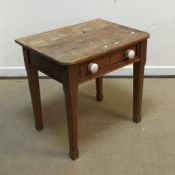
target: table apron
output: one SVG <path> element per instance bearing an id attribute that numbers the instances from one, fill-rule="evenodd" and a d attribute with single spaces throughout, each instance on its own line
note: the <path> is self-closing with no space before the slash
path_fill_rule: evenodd
<path id="1" fill-rule="evenodd" d="M 108 57 L 112 54 L 110 53 L 105 56 L 106 58 L 107 56 L 106 62 L 106 66 L 103 61 L 104 60 L 104 56 L 102 57 L 96 58 L 96 60 L 101 61 L 105 66 L 100 69 L 100 70 L 93 74 L 93 73 L 84 74 L 84 72 L 82 72 L 82 67 L 84 71 L 86 68 L 87 70 L 87 63 L 82 63 L 71 65 L 62 65 L 51 59 L 46 56 L 40 54 L 35 51 L 29 49 L 28 51 L 29 55 L 29 60 L 30 64 L 35 66 L 38 70 L 45 74 L 61 83 L 63 83 L 65 70 L 69 70 L 67 69 L 72 68 L 75 70 L 78 83 L 82 83 L 82 82 L 90 80 L 95 78 L 100 77 L 115 70 L 142 60 L 142 53 L 141 48 L 143 44 L 147 42 L 146 41 L 135 44 L 135 46 L 131 46 L 130 47 L 130 48 L 134 47 L 135 50 L 137 54 L 135 58 L 131 59 L 121 58 L 118 59 L 118 62 L 114 62 L 108 61 Z M 120 54 L 120 51 L 117 51 L 116 50 L 116 54 L 119 52 Z M 115 52 L 113 53 L 114 55 L 115 53 Z"/>
<path id="2" fill-rule="evenodd" d="M 140 58 L 137 57 L 131 60 L 128 60 L 122 61 L 112 65 L 110 65 L 106 67 L 100 71 L 96 72 L 98 73 L 92 74 L 84 77 L 80 77 L 79 75 L 79 80 L 78 78 L 79 83 L 93 79 L 99 77 L 103 76 L 103 75 L 111 72 L 115 70 L 119 69 L 123 67 L 139 61 L 140 61 Z"/>

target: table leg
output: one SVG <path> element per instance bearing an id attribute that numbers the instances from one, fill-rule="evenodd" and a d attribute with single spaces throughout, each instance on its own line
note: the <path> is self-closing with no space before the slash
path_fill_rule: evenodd
<path id="1" fill-rule="evenodd" d="M 134 122 L 139 123 L 141 120 L 141 114 L 142 98 L 143 89 L 144 73 L 144 67 L 146 60 L 146 49 L 147 43 L 145 42 L 144 41 L 141 45 L 140 58 L 141 58 L 139 62 L 134 63 L 134 67 L 133 71 L 134 75 L 133 84 L 133 120 Z"/>
<path id="2" fill-rule="evenodd" d="M 98 77 L 97 79 L 96 77 L 96 100 L 98 101 L 102 101 L 103 99 L 103 78 L 102 77 Z"/>
<path id="3" fill-rule="evenodd" d="M 30 60 L 28 51 L 27 49 L 23 49 L 24 60 L 27 73 L 28 77 L 28 80 L 29 86 L 32 102 L 33 108 L 35 119 L 35 125 L 37 130 L 39 131 L 43 129 L 43 125 L 42 114 L 41 108 L 40 91 L 39 84 L 38 71 L 36 67 L 30 64 Z"/>
<path id="4" fill-rule="evenodd" d="M 69 153 L 72 160 L 74 160 L 78 158 L 79 157 L 78 146 L 78 139 L 77 122 L 77 99 L 78 87 L 78 83 L 74 77 L 74 73 L 68 70 L 68 73 L 67 76 L 65 72 L 65 78 L 63 83 L 63 87 L 65 95 L 66 110 L 67 116 L 68 133 L 69 137 L 70 152 Z"/>

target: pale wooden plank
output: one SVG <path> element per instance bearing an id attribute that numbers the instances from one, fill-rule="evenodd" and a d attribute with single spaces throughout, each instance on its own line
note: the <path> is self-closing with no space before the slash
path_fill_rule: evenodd
<path id="1" fill-rule="evenodd" d="M 54 30 L 22 38 L 16 40 L 16 42 L 23 46 L 34 50 L 53 59 L 61 64 L 74 64 L 89 60 L 99 55 L 99 56 L 118 49 L 123 46 L 127 44 L 128 45 L 140 41 L 144 40 L 149 37 L 148 33 L 140 31 L 126 27 L 101 19 L 97 19 L 86 22 Z"/>

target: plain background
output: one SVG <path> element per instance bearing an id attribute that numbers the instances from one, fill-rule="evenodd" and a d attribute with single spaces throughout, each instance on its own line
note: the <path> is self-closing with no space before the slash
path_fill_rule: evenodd
<path id="1" fill-rule="evenodd" d="M 21 37 L 69 25 L 77 23 L 96 18 L 102 18 L 135 28 L 149 32 L 151 36 L 148 43 L 148 57 L 146 67 L 146 75 L 175 75 L 175 59 L 174 55 L 175 37 L 175 0 L 146 0 L 81 0 L 29 0 L 0 0 L 0 72 L 0 76 L 20 76 L 25 75 L 24 63 L 23 60 L 21 47 L 14 42 L 15 39 Z M 115 72 L 111 75 L 128 75 L 132 74 L 132 69 L 131 67 Z"/>

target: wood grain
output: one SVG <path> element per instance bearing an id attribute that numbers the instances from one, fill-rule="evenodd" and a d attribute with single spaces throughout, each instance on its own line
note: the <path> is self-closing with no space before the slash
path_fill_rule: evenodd
<path id="1" fill-rule="evenodd" d="M 134 77 L 133 80 L 133 121 L 137 123 L 139 123 L 141 120 L 141 115 L 142 97 L 143 90 L 144 72 L 144 68 L 146 60 L 147 45 L 147 41 L 145 41 L 141 43 L 140 48 L 140 61 L 134 63 L 133 70 Z"/>
<path id="2" fill-rule="evenodd" d="M 96 100 L 100 102 L 101 101 L 103 100 L 103 77 L 99 77 L 97 78 L 96 79 Z"/>
<path id="3" fill-rule="evenodd" d="M 112 51 L 119 49 L 124 46 L 133 44 L 140 41 L 147 39 L 150 35 L 148 33 L 140 31 L 130 28 L 114 23 L 104 20 L 100 19 L 90 21 L 86 22 L 67 27 L 46 32 L 22 38 L 16 40 L 16 42 L 25 47 L 29 48 L 46 56 L 56 61 L 61 64 L 74 64 L 93 59 L 94 57 L 101 56 Z"/>
<path id="4" fill-rule="evenodd" d="M 72 160 L 74 160 L 78 158 L 79 157 L 78 146 L 78 140 L 77 121 L 77 100 L 78 86 L 77 71 L 76 67 L 70 67 L 64 69 L 63 86 L 64 91 L 65 95 L 66 112 L 67 116 L 67 121 L 69 140 L 69 144 L 70 148 L 69 153 Z"/>
<path id="5" fill-rule="evenodd" d="M 101 19 L 94 20 L 79 24 L 34 35 L 16 40 L 16 42 L 23 46 L 24 59 L 29 82 L 29 87 L 30 89 L 35 117 L 36 128 L 40 131 L 43 127 L 43 123 L 42 118 L 39 86 L 38 71 L 39 70 L 63 84 L 63 87 L 65 95 L 66 110 L 70 151 L 70 156 L 73 160 L 77 159 L 79 155 L 78 146 L 77 110 L 77 102 L 78 84 L 96 78 L 96 97 L 97 101 L 102 101 L 103 97 L 102 76 L 105 74 L 130 64 L 134 64 L 133 101 L 133 118 L 134 122 L 141 122 L 141 109 L 143 85 L 144 73 L 144 67 L 146 60 L 146 53 L 148 33 L 126 27 Z M 88 65 L 95 62 L 98 66 L 98 71 L 95 73 L 89 72 Z M 136 56 L 130 60 L 126 54 L 128 50 L 135 50 Z"/>
<path id="6" fill-rule="evenodd" d="M 40 93 L 39 82 L 38 75 L 38 71 L 36 67 L 30 64 L 30 60 L 29 51 L 27 49 L 23 48 L 23 52 L 25 65 L 28 77 L 28 80 L 29 86 L 32 102 L 33 108 L 35 119 L 35 125 L 37 130 L 39 131 L 43 129 L 43 122 L 42 115 L 41 104 Z"/>

